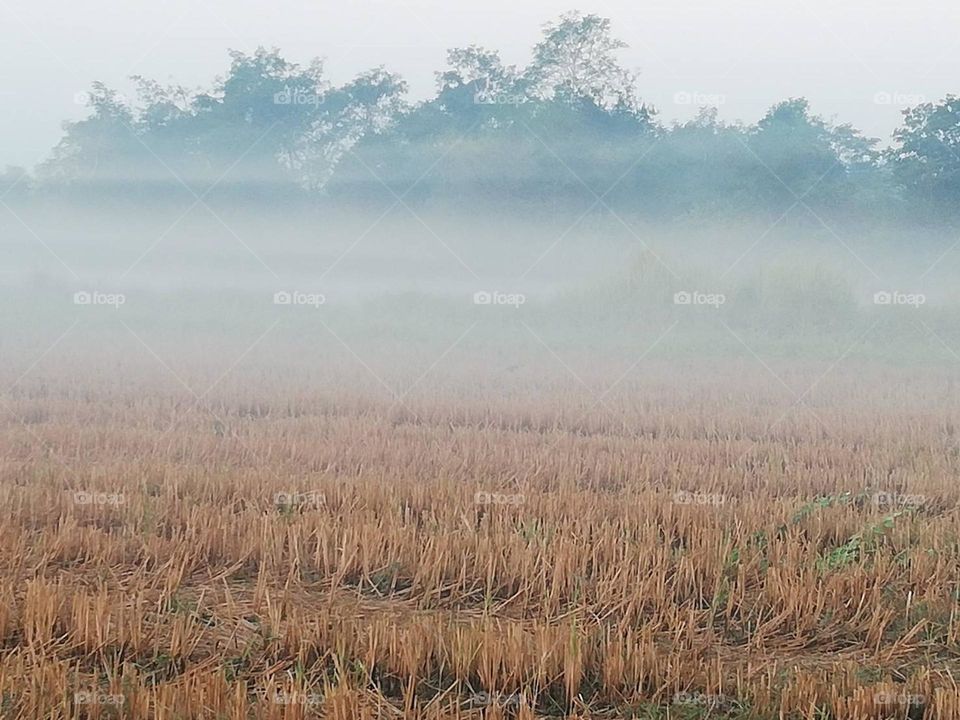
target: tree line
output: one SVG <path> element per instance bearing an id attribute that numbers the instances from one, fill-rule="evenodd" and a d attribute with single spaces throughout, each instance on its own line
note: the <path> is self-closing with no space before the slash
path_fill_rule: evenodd
<path id="1" fill-rule="evenodd" d="M 960 99 L 952 95 L 907 109 L 887 148 L 848 124 L 834 124 L 813 113 L 803 97 L 777 102 L 755 125 L 720 121 L 716 108 L 705 107 L 690 121 L 665 124 L 641 97 L 639 78 L 620 64 L 616 55 L 626 45 L 613 35 L 609 19 L 570 12 L 545 26 L 527 67 L 505 65 L 496 51 L 474 46 L 448 51 L 446 68 L 436 73 L 436 93 L 428 100 L 409 102 L 405 80 L 382 67 L 363 72 L 345 85 L 330 84 L 319 59 L 305 66 L 287 61 L 278 50 L 261 48 L 249 54 L 231 50 L 229 70 L 208 89 L 194 90 L 135 77 L 136 97 L 126 98 L 102 83 L 94 83 L 88 94 L 89 116 L 64 125 L 64 138 L 30 177 L 13 168 L 0 175 L 0 188 L 17 183 L 21 192 L 63 192 L 78 188 L 152 192 L 182 180 L 201 191 L 205 186 L 353 200 L 397 198 L 409 203 L 469 199 L 565 205 L 574 198 L 670 217 L 694 213 L 779 212 L 798 203 L 823 212 L 951 217 L 960 201 Z"/>

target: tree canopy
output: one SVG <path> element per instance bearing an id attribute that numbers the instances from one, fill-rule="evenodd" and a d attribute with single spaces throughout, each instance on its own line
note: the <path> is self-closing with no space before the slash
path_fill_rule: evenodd
<path id="1" fill-rule="evenodd" d="M 267 185 L 342 198 L 409 194 L 411 200 L 471 195 L 560 202 L 577 195 L 651 212 L 674 214 L 724 209 L 781 212 L 796 203 L 836 212 L 872 204 L 886 210 L 918 204 L 952 210 L 960 196 L 960 99 L 953 96 L 908 109 L 886 150 L 848 124 L 834 125 L 814 113 L 804 98 L 779 101 L 754 125 L 721 122 L 715 108 L 702 108 L 693 121 L 667 124 L 658 121 L 655 108 L 641 100 L 642 79 L 621 65 L 618 54 L 627 45 L 615 36 L 609 20 L 592 14 L 568 13 L 545 25 L 526 68 L 505 65 L 497 51 L 474 46 L 449 50 L 446 68 L 436 72 L 436 94 L 419 102 L 408 101 L 406 82 L 381 66 L 337 87 L 327 80 L 320 59 L 303 66 L 287 61 L 277 49 L 260 48 L 251 54 L 231 50 L 229 70 L 209 88 L 193 90 L 136 77 L 137 96 L 130 101 L 99 82 L 88 91 L 89 117 L 65 125 L 64 137 L 36 174 L 38 187 L 184 182 L 197 192 L 218 183 Z"/>

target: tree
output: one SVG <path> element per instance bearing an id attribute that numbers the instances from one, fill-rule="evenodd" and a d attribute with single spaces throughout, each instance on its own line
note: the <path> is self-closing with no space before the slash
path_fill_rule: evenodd
<path id="1" fill-rule="evenodd" d="M 628 192 L 645 203 L 645 211 L 662 215 L 709 214 L 712 218 L 729 209 L 736 211 L 754 201 L 751 179 L 755 175 L 757 162 L 743 150 L 750 130 L 741 125 L 724 123 L 718 117 L 718 109 L 704 107 L 689 121 L 674 124 L 659 134 L 659 140 L 638 170 L 633 184 L 621 190 L 619 197 L 621 202 L 629 202 Z"/>
<path id="2" fill-rule="evenodd" d="M 922 104 L 904 111 L 904 125 L 894 132 L 895 145 L 888 153 L 895 177 L 911 196 L 935 203 L 954 203 L 960 199 L 960 98 L 949 95 L 939 102 Z"/>
<path id="3" fill-rule="evenodd" d="M 380 67 L 361 74 L 351 82 L 326 94 L 320 116 L 307 128 L 296 137 L 292 147 L 281 153 L 280 160 L 283 165 L 296 171 L 301 185 L 311 191 L 324 188 L 342 159 L 364 136 L 381 134 L 388 130 L 405 108 L 403 97 L 408 86 L 400 77 Z"/>
<path id="4" fill-rule="evenodd" d="M 534 59 L 526 74 L 534 95 L 543 100 L 558 100 L 576 104 L 587 100 L 598 107 L 609 109 L 619 106 L 631 108 L 636 106 L 634 93 L 635 75 L 620 66 L 616 57 L 617 51 L 627 47 L 626 43 L 611 37 L 610 20 L 592 14 L 584 15 L 573 12 L 562 15 L 559 20 L 544 26 L 544 38 L 534 47 Z"/>
<path id="5" fill-rule="evenodd" d="M 465 89 L 472 91 L 471 99 L 474 105 L 497 104 L 498 98 L 508 94 L 518 94 L 522 97 L 524 93 L 519 74 L 514 66 L 504 66 L 498 52 L 487 50 L 477 46 L 448 50 L 447 57 L 449 67 L 446 71 L 437 73 L 438 99 L 442 101 L 453 93 Z"/>
<path id="6" fill-rule="evenodd" d="M 91 117 L 66 125 L 66 134 L 45 167 L 47 177 L 68 180 L 123 179 L 127 184 L 143 180 L 182 181 L 190 185 L 198 184 L 197 191 L 218 181 L 264 185 L 295 182 L 311 190 L 321 188 L 345 151 L 366 133 L 382 132 L 402 110 L 403 80 L 381 68 L 364 73 L 342 87 L 334 88 L 324 79 L 321 61 L 315 60 L 305 67 L 286 61 L 277 50 L 257 49 L 253 54 L 231 51 L 230 71 L 209 90 L 192 92 L 178 86 L 165 87 L 140 77 L 133 77 L 138 87 L 137 104 L 129 103 L 101 83 L 94 83 L 90 96 Z"/>
<path id="7" fill-rule="evenodd" d="M 229 171 L 232 180 L 267 182 L 289 180 L 288 169 L 277 159 L 294 151 L 302 136 L 311 131 L 324 115 L 323 102 L 330 85 L 323 78 L 322 62 L 314 59 L 306 68 L 285 60 L 277 49 L 267 50 L 261 47 L 252 54 L 230 51 L 231 65 L 227 74 L 211 91 L 195 94 L 190 112 L 174 123 L 145 126 L 144 131 L 152 140 L 161 141 L 174 161 L 191 174 L 213 182 Z"/>
<path id="8" fill-rule="evenodd" d="M 545 26 L 528 68 L 505 65 L 498 52 L 477 46 L 448 50 L 446 68 L 437 73 L 436 96 L 412 105 L 405 102 L 405 81 L 380 66 L 337 88 L 326 80 L 319 59 L 302 66 L 287 60 L 275 49 L 259 48 L 251 54 L 231 51 L 229 71 L 205 90 L 189 90 L 136 77 L 137 99 L 132 103 L 98 82 L 90 92 L 91 116 L 66 126 L 65 136 L 44 168 L 45 177 L 88 180 L 150 179 L 175 185 L 173 175 L 207 187 L 240 183 L 288 193 L 298 188 L 349 198 L 392 202 L 396 194 L 408 202 L 486 197 L 568 208 L 600 204 L 668 216 L 692 213 L 763 211 L 778 215 L 798 202 L 823 209 L 895 207 L 891 167 L 907 192 L 945 199 L 960 197 L 960 102 L 953 98 L 909 110 L 885 166 L 873 140 L 849 125 L 836 125 L 814 114 L 804 98 L 789 99 L 773 106 L 756 125 L 724 124 L 715 110 L 705 109 L 693 120 L 666 127 L 656 122 L 655 111 L 638 100 L 635 74 L 620 66 L 617 55 L 626 45 L 612 35 L 609 19 L 570 12 Z"/>
<path id="9" fill-rule="evenodd" d="M 137 137 L 134 112 L 123 97 L 100 82 L 94 82 L 88 94 L 87 105 L 93 113 L 84 120 L 64 124 L 65 135 L 54 149 L 51 158 L 39 167 L 39 177 L 49 180 L 117 180 L 127 174 L 131 165 L 143 162 L 146 152 Z"/>
<path id="10" fill-rule="evenodd" d="M 784 208 L 800 198 L 808 206 L 816 202 L 837 206 L 849 198 L 854 187 L 850 181 L 854 171 L 863 169 L 864 164 L 872 166 L 876 159 L 876 140 L 864 137 L 849 125 L 832 126 L 822 118 L 811 113 L 808 101 L 803 98 L 794 98 L 774 105 L 758 123 L 748 139 L 747 146 L 758 162 L 756 194 L 775 208 Z"/>

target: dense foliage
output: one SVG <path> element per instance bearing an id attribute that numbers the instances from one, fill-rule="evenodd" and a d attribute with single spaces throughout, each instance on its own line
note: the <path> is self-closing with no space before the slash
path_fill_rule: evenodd
<path id="1" fill-rule="evenodd" d="M 402 197 L 406 203 L 460 198 L 565 203 L 576 199 L 663 216 L 750 211 L 779 214 L 797 205 L 829 213 L 860 212 L 945 216 L 960 197 L 960 100 L 952 96 L 908 109 L 887 150 L 849 125 L 835 125 L 812 113 L 805 98 L 792 98 L 774 105 L 755 125 L 725 123 L 707 106 L 690 122 L 667 124 L 658 121 L 655 109 L 638 98 L 638 78 L 618 64 L 617 53 L 625 44 L 613 37 L 608 19 L 571 13 L 546 26 L 528 67 L 504 66 L 497 52 L 475 47 L 449 50 L 447 68 L 437 73 L 436 96 L 416 104 L 407 100 L 404 80 L 383 68 L 372 69 L 339 88 L 327 82 L 319 59 L 305 68 L 285 60 L 277 50 L 258 49 L 254 54 L 231 52 L 230 70 L 207 91 L 165 86 L 137 77 L 137 98 L 129 101 L 99 82 L 89 90 L 89 117 L 66 125 L 63 139 L 29 182 L 18 182 L 15 168 L 0 176 L 0 185 L 53 189 L 118 185 L 124 190 L 181 182 L 197 193 L 214 185 L 253 187 L 354 199 Z"/>

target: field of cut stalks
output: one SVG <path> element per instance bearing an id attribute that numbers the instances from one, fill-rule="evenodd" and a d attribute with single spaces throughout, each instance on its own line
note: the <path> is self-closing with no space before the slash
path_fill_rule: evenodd
<path id="1" fill-rule="evenodd" d="M 499 364 L 487 358 L 419 367 L 393 396 L 390 356 L 298 373 L 253 354 L 227 374 L 171 361 L 165 369 L 144 352 L 140 362 L 41 364 L 26 377 L 3 368 L 0 461 L 0 712 L 6 718 L 296 719 L 301 718 L 702 718 L 848 720 L 889 718 L 960 719 L 960 411 L 950 372 L 780 364 L 772 375 L 751 358 L 714 365 L 652 360 L 634 368 L 556 363 L 549 371 Z"/>

